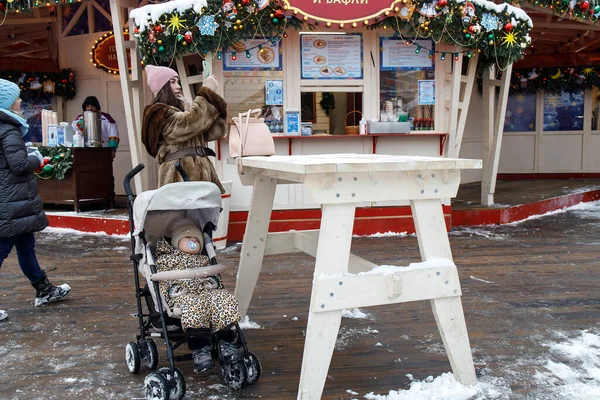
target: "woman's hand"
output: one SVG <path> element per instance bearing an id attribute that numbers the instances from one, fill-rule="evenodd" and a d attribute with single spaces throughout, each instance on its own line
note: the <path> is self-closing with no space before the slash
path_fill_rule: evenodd
<path id="1" fill-rule="evenodd" d="M 210 75 L 210 76 L 203 80 L 202 86 L 212 90 L 216 92 L 219 88 L 219 84 L 216 77 L 214 75 Z"/>

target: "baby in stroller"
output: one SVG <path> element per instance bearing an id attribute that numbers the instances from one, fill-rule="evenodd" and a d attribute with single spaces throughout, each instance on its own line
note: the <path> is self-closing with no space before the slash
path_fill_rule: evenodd
<path id="1" fill-rule="evenodd" d="M 261 374 L 260 361 L 248 348 L 243 332 L 238 323 L 240 316 L 237 299 L 224 288 L 220 274 L 226 270 L 226 266 L 217 262 L 212 234 L 218 223 L 221 207 L 221 193 L 218 186 L 211 182 L 190 182 L 183 171 L 184 182 L 167 184 L 158 189 L 141 192 L 134 200 L 130 182 L 144 167 L 140 164 L 126 175 L 124 185 L 128 200 L 132 253 L 130 258 L 133 263 L 139 330 L 135 341 L 128 342 L 125 349 L 126 365 L 131 373 L 138 373 L 142 364 L 152 371 L 144 378 L 144 390 L 147 400 L 181 400 L 185 395 L 185 378 L 174 362 L 193 360 L 195 373 L 216 367 L 213 358 L 218 361 L 220 372 L 225 384 L 232 390 L 239 390 L 256 382 Z M 164 339 L 169 367 L 159 367 L 159 352 L 155 341 L 158 337 Z M 191 352 L 175 355 L 175 350 L 186 343 Z M 145 311 L 142 303 L 144 299 L 146 303 Z"/>
<path id="2" fill-rule="evenodd" d="M 212 339 L 214 333 L 221 351 L 225 358 L 243 354 L 243 349 L 236 340 L 236 334 L 230 329 L 240 320 L 237 299 L 223 287 L 222 277 L 218 274 L 209 276 L 183 280 L 172 280 L 160 281 L 159 285 L 161 294 L 170 307 L 179 308 L 181 312 L 181 322 L 183 330 L 188 332 L 190 336 L 188 344 L 193 353 L 194 372 L 202 372 L 215 367 L 211 354 L 213 346 Z M 184 219 L 174 223 L 171 229 L 170 244 L 165 237 L 158 239 L 156 246 L 156 267 L 158 272 L 206 267 L 211 263 L 206 255 L 201 254 L 203 249 L 202 233 L 191 219 Z"/>

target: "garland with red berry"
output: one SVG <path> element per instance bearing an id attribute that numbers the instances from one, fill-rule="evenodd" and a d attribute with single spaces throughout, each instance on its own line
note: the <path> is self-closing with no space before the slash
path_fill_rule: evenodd
<path id="1" fill-rule="evenodd" d="M 533 91 L 542 90 L 554 93 L 558 93 L 570 90 L 600 88 L 600 68 L 596 67 L 548 67 L 546 68 L 522 69 L 513 70 L 511 78 L 511 92 Z"/>
<path id="2" fill-rule="evenodd" d="M 39 72 L 31 71 L 27 72 L 19 71 L 0 71 L 0 78 L 16 83 L 21 88 L 21 98 L 27 102 L 34 101 L 42 96 L 51 97 L 55 95 L 63 97 L 66 101 L 74 98 L 76 94 L 76 90 L 74 72 L 70 69 L 63 69 L 59 72 Z"/>
<path id="3" fill-rule="evenodd" d="M 36 176 L 41 179 L 58 179 L 60 180 L 65 179 L 66 174 L 72 169 L 73 161 L 72 151 L 69 147 L 59 146 L 57 147 L 41 147 L 39 150 L 43 157 L 43 163 L 38 170 L 34 171 Z"/>
<path id="4" fill-rule="evenodd" d="M 284 16 L 283 10 L 278 1 L 272 0 L 208 0 L 205 7 L 202 2 L 195 2 L 174 0 L 166 3 L 151 4 L 132 10 L 129 15 L 134 21 L 136 26 L 133 33 L 138 41 L 143 63 L 147 64 L 162 65 L 170 64 L 174 58 L 193 53 L 204 55 L 211 51 L 219 60 L 225 52 L 246 52 L 247 57 L 249 49 L 240 44 L 242 40 L 256 39 L 256 48 L 275 39 L 285 35 L 285 29 L 292 27 L 297 28 L 303 23 L 296 19 Z"/>

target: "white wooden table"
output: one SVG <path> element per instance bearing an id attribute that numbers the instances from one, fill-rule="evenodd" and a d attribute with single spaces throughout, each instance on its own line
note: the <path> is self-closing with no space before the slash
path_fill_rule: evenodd
<path id="1" fill-rule="evenodd" d="M 442 209 L 442 200 L 456 196 L 460 181 L 460 169 L 482 168 L 480 160 L 431 157 L 351 154 L 250 157 L 243 158 L 242 183 L 254 186 L 243 243 L 235 293 L 243 317 L 246 313 L 261 269 L 264 254 L 275 254 L 302 251 L 316 257 L 313 282 L 298 395 L 298 399 L 320 399 L 324 386 L 339 328 L 343 309 L 424 300 L 429 300 L 454 374 L 458 381 L 467 385 L 475 385 L 476 379 L 461 301 L 461 290 L 457 269 L 453 262 Z M 407 267 L 383 268 L 350 253 L 355 210 L 359 202 L 389 201 L 410 201 L 422 262 Z M 302 182 L 312 195 L 314 201 L 322 206 L 321 230 L 268 233 L 276 185 Z M 235 164 L 237 160 L 230 159 L 230 163 Z"/>

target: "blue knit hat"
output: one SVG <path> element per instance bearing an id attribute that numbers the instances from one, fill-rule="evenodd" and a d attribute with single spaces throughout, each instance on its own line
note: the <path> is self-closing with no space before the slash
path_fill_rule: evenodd
<path id="1" fill-rule="evenodd" d="M 20 90 L 19 86 L 14 83 L 4 79 L 0 79 L 0 109 L 10 109 L 12 105 L 16 102 L 20 95 Z"/>

